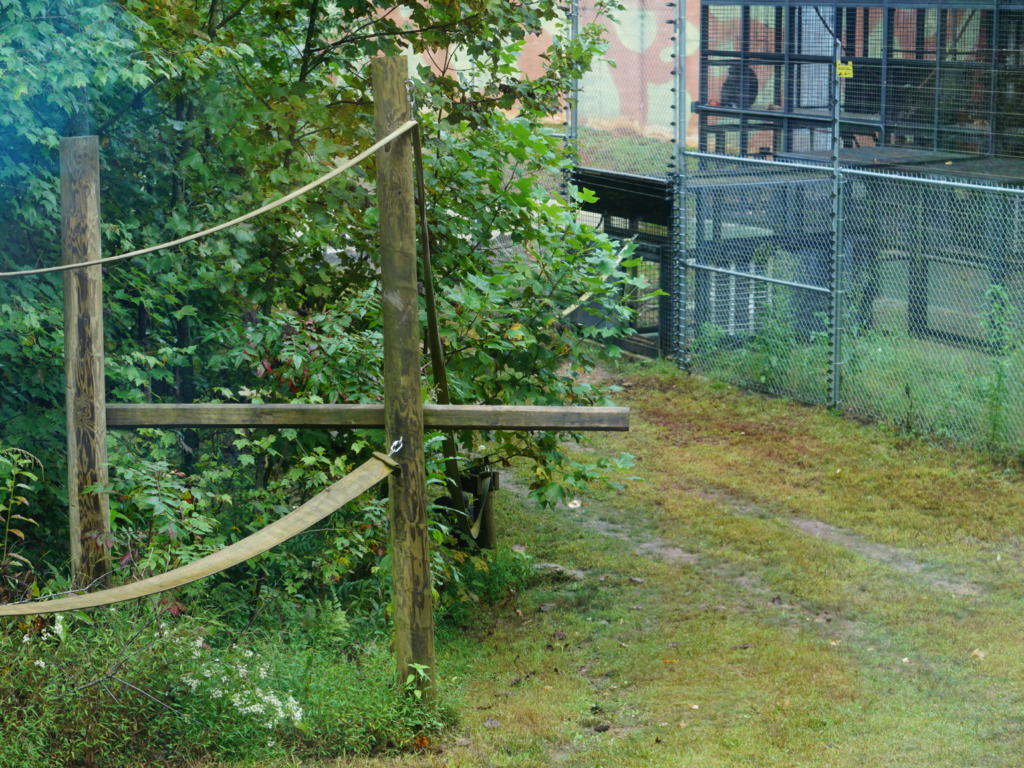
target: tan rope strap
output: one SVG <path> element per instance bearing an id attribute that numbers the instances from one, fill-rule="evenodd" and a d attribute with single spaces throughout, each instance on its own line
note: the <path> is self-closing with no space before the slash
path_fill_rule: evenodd
<path id="1" fill-rule="evenodd" d="M 194 234 L 161 244 L 97 260 L 38 269 L 0 273 L 0 278 L 15 277 L 51 273 L 116 262 L 181 245 L 232 227 L 275 209 L 293 200 L 322 185 L 360 163 L 392 140 L 417 126 L 417 122 L 410 120 L 362 152 L 331 171 L 299 189 L 261 207 L 234 219 Z"/>
<path id="2" fill-rule="evenodd" d="M 368 490 L 396 470 L 397 463 L 383 454 L 375 453 L 372 458 L 318 495 L 287 515 L 245 538 L 208 556 L 168 572 L 142 580 L 109 589 L 52 600 L 40 600 L 0 606 L 0 616 L 19 616 L 74 611 L 145 597 L 190 583 L 232 567 L 268 550 L 299 534 Z"/>

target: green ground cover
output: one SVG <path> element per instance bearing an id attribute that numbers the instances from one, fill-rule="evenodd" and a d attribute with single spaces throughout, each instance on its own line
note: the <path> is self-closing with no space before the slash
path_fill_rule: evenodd
<path id="1" fill-rule="evenodd" d="M 952 344 L 907 333 L 906 303 L 883 297 L 875 302 L 874 325 L 870 330 L 845 333 L 842 340 L 841 409 L 850 415 L 872 419 L 909 432 L 926 434 L 1009 455 L 1019 454 L 1024 434 L 1024 354 L 1018 346 L 1008 346 L 1001 353 L 961 344 Z M 784 304 L 761 316 L 755 333 L 727 340 L 723 331 L 706 325 L 696 332 L 691 359 L 694 370 L 708 377 L 809 402 L 827 403 L 831 343 L 827 334 L 800 335 L 796 331 L 789 305 Z M 775 288 L 772 295 L 785 301 L 786 293 Z"/>
<path id="2" fill-rule="evenodd" d="M 626 490 L 587 491 L 576 505 L 545 513 L 524 500 L 525 477 L 509 478 L 498 509 L 500 543 L 537 563 L 555 563 L 580 572 L 567 574 L 538 570 L 530 587 L 495 595 L 494 605 L 443 625 L 438 640 L 443 689 L 459 712 L 459 724 L 402 753 L 311 765 L 380 766 L 1016 766 L 1022 763 L 1024 656 L 1020 520 L 1024 489 L 1021 473 L 982 454 L 951 449 L 876 426 L 864 426 L 818 408 L 765 397 L 656 366 L 611 374 L 625 388 L 620 400 L 634 408 L 631 433 L 598 437 L 580 452 L 631 452 L 637 459 Z"/>

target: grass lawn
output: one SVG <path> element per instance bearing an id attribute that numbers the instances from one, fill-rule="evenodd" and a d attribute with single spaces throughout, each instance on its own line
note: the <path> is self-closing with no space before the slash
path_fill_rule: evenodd
<path id="1" fill-rule="evenodd" d="M 1018 347 L 1003 356 L 907 334 L 906 304 L 886 299 L 875 302 L 875 329 L 859 336 L 843 335 L 841 408 L 849 414 L 894 425 L 907 431 L 922 432 L 1010 455 L 1020 455 L 1024 432 L 1024 355 Z M 714 346 L 697 337 L 691 361 L 695 370 L 708 377 L 823 404 L 828 398 L 829 339 L 823 333 L 810 341 L 798 338 L 789 325 L 764 327 L 759 335 L 736 336 L 743 344 Z M 788 308 L 775 317 L 789 321 Z"/>
<path id="2" fill-rule="evenodd" d="M 900 766 L 1018 766 L 1024 763 L 1024 579 L 1021 566 L 1024 483 L 1020 474 L 967 451 L 956 451 L 847 420 L 824 410 L 744 392 L 655 365 L 612 373 L 625 389 L 619 400 L 633 408 L 631 433 L 599 436 L 581 452 L 632 452 L 638 459 L 627 491 L 587 491 L 579 508 L 542 512 L 524 500 L 511 476 L 499 496 L 499 544 L 524 546 L 537 563 L 557 563 L 579 573 L 539 575 L 533 587 L 438 635 L 443 688 L 460 703 L 461 726 L 417 752 L 335 763 L 347 766 Z"/>
<path id="3" fill-rule="evenodd" d="M 668 170 L 667 165 L 673 161 L 674 147 L 668 140 L 654 137 L 644 137 L 629 129 L 603 128 L 580 125 L 578 131 L 579 164 L 586 167 L 644 175 L 664 177 Z"/>

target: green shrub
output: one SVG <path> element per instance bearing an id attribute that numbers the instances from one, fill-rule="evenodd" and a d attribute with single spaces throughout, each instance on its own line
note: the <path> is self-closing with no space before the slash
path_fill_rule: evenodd
<path id="1" fill-rule="evenodd" d="M 424 703 L 398 689 L 392 655 L 379 645 L 354 649 L 344 615 L 330 604 L 318 606 L 303 635 L 237 633 L 207 616 L 176 615 L 149 604 L 118 606 L 86 614 L 39 617 L 28 623 L 7 621 L 0 636 L 4 664 L 0 672 L 0 765 L 123 766 L 160 762 L 181 763 L 200 754 L 234 760 L 281 757 L 289 754 L 322 757 L 400 748 L 452 721 L 451 709 L 442 704 Z"/>

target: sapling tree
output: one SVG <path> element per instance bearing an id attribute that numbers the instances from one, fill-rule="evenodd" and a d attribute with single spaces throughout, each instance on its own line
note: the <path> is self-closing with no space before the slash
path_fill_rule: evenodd
<path id="1" fill-rule="evenodd" d="M 0 100 L 0 200 L 6 212 L 0 267 L 13 270 L 59 262 L 59 184 L 56 161 L 59 136 L 87 128 L 101 137 L 104 254 L 155 244 L 236 216 L 323 174 L 338 157 L 354 154 L 373 141 L 372 100 L 366 69 L 369 57 L 411 51 L 416 116 L 423 124 L 428 206 L 444 351 L 456 403 L 588 404 L 606 402 L 607 393 L 578 379 L 606 353 L 587 342 L 616 336 L 628 317 L 615 298 L 628 278 L 618 268 L 630 254 L 576 219 L 577 192 L 554 194 L 540 180 L 557 178 L 571 161 L 549 127 L 571 85 L 604 51 L 596 26 L 570 39 L 555 4 L 533 0 L 387 3 L 376 0 L 242 0 L 238 3 L 135 0 L 116 5 L 96 0 L 10 0 L 0 5 L 0 85 L 9 97 Z M 266 216 L 199 242 L 113 266 L 105 274 L 108 398 L 123 401 L 368 402 L 379 392 L 375 165 L 372 161 Z M 157 512 L 122 487 L 133 472 L 183 471 L 188 481 L 153 478 L 155 485 L 198 489 L 175 519 L 209 518 L 211 528 L 188 533 L 212 546 L 281 515 L 378 445 L 375 434 L 251 430 L 246 433 L 147 433 L 117 437 L 112 483 L 121 490 L 122 531 L 142 531 Z M 31 445 L 48 470 L 39 488 L 40 544 L 62 549 L 65 535 L 62 324 L 59 277 L 36 277 L 0 282 L 0 437 L 9 445 Z M 493 462 L 526 455 L 537 465 L 535 492 L 549 504 L 600 470 L 569 458 L 555 434 L 497 434 L 486 436 Z M 545 30 L 553 34 L 542 75 L 529 80 L 516 65 L 526 40 Z M 327 549 L 332 565 L 321 572 L 318 589 L 345 571 L 333 542 L 292 544 L 292 552 Z M 602 324 L 576 329 L 563 314 L 583 297 Z M 151 536 L 145 542 L 173 549 L 170 537 Z M 598 12 L 613 12 L 615 1 L 597 2 Z M 425 376 L 424 396 L 431 399 L 433 383 Z M 465 450 L 481 441 L 463 435 Z"/>

